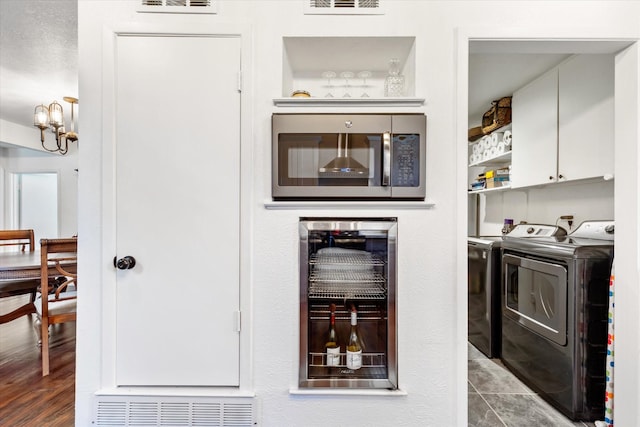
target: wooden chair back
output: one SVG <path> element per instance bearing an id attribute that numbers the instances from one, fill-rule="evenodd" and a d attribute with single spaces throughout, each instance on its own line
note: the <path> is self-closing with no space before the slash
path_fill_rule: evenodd
<path id="1" fill-rule="evenodd" d="M 25 252 L 25 247 L 28 246 L 28 250 L 31 252 L 35 251 L 34 244 L 34 233 L 33 229 L 26 229 L 22 230 L 0 230 L 0 247 L 18 247 L 21 252 Z"/>
<path id="2" fill-rule="evenodd" d="M 0 314 L 0 324 L 6 323 L 22 316 L 35 312 L 33 302 L 35 299 L 37 286 L 38 287 L 41 280 L 33 279 L 0 280 L 0 298 L 9 297 L 17 295 L 31 294 L 30 301 L 20 306 L 5 314 Z M 25 252 L 25 250 L 32 253 L 35 249 L 34 240 L 34 231 L 30 229 L 22 230 L 0 230 L 0 250 L 3 251 L 7 248 L 10 248 L 12 252 L 16 251 Z"/>
<path id="3" fill-rule="evenodd" d="M 48 333 L 49 325 L 59 323 L 67 322 L 76 320 L 76 313 L 77 265 L 77 238 L 64 238 L 62 239 L 44 239 L 40 240 L 41 252 L 41 294 L 36 303 L 36 309 L 39 315 L 40 323 L 42 362 L 42 376 L 49 375 L 49 338 Z M 52 276 L 61 277 L 65 280 L 54 289 L 50 285 Z M 72 284 L 76 286 L 74 290 L 70 290 Z"/>

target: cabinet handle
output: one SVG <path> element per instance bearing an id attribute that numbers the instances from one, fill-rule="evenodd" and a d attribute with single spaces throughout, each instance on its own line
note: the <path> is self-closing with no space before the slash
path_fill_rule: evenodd
<path id="1" fill-rule="evenodd" d="M 554 177 L 553 176 L 549 176 L 549 180 L 552 181 L 554 180 Z"/>
<path id="2" fill-rule="evenodd" d="M 558 175 L 559 180 L 563 180 L 564 178 L 565 177 L 561 174 Z"/>

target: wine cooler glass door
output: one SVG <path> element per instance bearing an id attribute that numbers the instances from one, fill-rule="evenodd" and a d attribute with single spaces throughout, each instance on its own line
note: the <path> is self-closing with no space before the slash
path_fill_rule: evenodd
<path id="1" fill-rule="evenodd" d="M 299 387 L 397 388 L 396 325 L 395 295 L 396 289 L 396 247 L 397 223 L 395 218 L 383 218 L 347 219 L 303 218 L 300 223 L 300 370 Z"/>

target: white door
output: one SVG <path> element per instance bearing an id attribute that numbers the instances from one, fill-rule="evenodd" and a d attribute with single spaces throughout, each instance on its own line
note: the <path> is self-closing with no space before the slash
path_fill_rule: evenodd
<path id="1" fill-rule="evenodd" d="M 117 270 L 116 381 L 118 385 L 215 386 L 238 386 L 239 380 L 240 98 L 238 86 L 240 67 L 240 39 L 235 37 L 120 35 L 116 42 L 116 133 L 115 137 L 116 179 L 116 236 L 117 258 L 132 256 L 137 262 L 133 269 Z"/>
<path id="2" fill-rule="evenodd" d="M 12 228 L 21 229 L 34 229 L 36 247 L 39 247 L 39 241 L 43 238 L 58 238 L 58 173 L 15 173 L 11 175 L 13 186 L 13 213 Z"/>

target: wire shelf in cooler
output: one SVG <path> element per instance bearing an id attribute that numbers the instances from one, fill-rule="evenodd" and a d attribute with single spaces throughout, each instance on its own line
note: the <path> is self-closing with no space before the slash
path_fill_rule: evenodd
<path id="1" fill-rule="evenodd" d="M 383 275 L 378 272 L 373 271 L 343 270 L 313 270 L 310 274 L 309 278 L 310 282 L 336 283 L 357 284 L 363 284 L 363 285 L 376 283 L 376 284 L 380 283 L 384 284 L 386 280 Z"/>
<path id="2" fill-rule="evenodd" d="M 321 272 L 313 271 L 309 278 L 309 287 L 308 294 L 310 298 L 343 298 L 366 299 L 384 299 L 386 295 L 386 279 L 380 273 L 374 272 L 334 271 L 323 271 Z"/>
<path id="3" fill-rule="evenodd" d="M 375 254 L 362 251 L 350 251 L 342 253 L 341 252 L 331 253 L 319 253 L 311 254 L 309 260 L 309 264 L 321 268 L 331 268 L 331 266 L 343 266 L 356 267 L 382 266 L 386 263 L 383 258 Z"/>
<path id="4" fill-rule="evenodd" d="M 386 357 L 385 353 L 366 353 L 362 352 L 362 368 L 386 368 Z M 309 355 L 309 367 L 327 367 L 326 362 L 326 353 L 311 352 Z M 333 367 L 340 368 L 346 368 L 346 353 L 340 353 L 340 360 L 338 365 L 333 365 Z"/>

